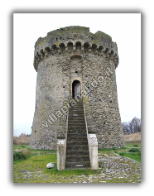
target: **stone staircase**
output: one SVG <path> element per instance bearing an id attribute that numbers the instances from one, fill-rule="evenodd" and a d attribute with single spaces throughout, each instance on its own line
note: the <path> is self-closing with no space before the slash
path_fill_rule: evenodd
<path id="1" fill-rule="evenodd" d="M 88 147 L 88 142 L 87 138 L 86 127 L 84 117 L 83 101 L 81 98 L 78 103 L 76 100 L 77 104 L 69 109 L 68 124 L 67 144 L 66 145 L 66 160 L 65 167 L 66 169 L 81 168 L 90 168 L 89 152 Z"/>

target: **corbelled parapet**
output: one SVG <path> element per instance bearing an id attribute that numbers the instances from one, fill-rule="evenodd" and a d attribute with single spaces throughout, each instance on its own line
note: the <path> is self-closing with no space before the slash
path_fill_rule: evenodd
<path id="1" fill-rule="evenodd" d="M 111 37 L 105 33 L 100 31 L 96 32 L 95 34 L 91 33 L 87 27 L 71 26 L 72 27 L 68 27 L 62 28 L 49 32 L 46 37 L 41 38 L 41 37 L 37 40 L 35 44 L 34 61 L 34 67 L 37 72 L 37 69 L 39 62 L 50 55 L 62 54 L 67 52 L 71 54 L 78 53 L 83 56 L 85 53 L 92 53 L 96 55 L 104 56 L 108 58 L 112 59 L 115 65 L 115 69 L 118 65 L 119 59 L 118 55 L 118 51 L 116 42 L 113 42 Z"/>

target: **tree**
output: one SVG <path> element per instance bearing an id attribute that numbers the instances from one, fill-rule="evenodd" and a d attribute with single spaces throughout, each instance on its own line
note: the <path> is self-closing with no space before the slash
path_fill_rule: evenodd
<path id="1" fill-rule="evenodd" d="M 132 133 L 141 132 L 141 119 L 134 117 L 130 123 L 131 131 Z"/>
<path id="2" fill-rule="evenodd" d="M 123 131 L 124 134 L 130 134 L 138 132 L 141 132 L 141 119 L 140 119 L 136 117 L 135 117 L 129 122 L 124 122 L 122 123 Z"/>

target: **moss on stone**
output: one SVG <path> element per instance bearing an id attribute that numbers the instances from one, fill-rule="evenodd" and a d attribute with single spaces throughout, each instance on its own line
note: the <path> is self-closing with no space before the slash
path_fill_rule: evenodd
<path id="1" fill-rule="evenodd" d="M 97 31 L 94 35 L 96 40 L 97 39 L 100 39 L 102 37 L 107 40 L 112 42 L 112 37 L 105 33 L 101 31 Z"/>

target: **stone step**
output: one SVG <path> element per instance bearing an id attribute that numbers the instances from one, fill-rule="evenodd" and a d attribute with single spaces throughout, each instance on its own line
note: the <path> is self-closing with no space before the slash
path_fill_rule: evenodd
<path id="1" fill-rule="evenodd" d="M 67 142 L 66 149 L 66 168 L 89 168 L 90 166 L 89 157 L 89 153 L 87 135 L 85 122 L 83 104 L 83 100 L 79 100 L 81 101 L 74 106 L 69 109 L 68 124 Z"/>
<path id="2" fill-rule="evenodd" d="M 81 129 L 83 128 L 79 127 L 75 129 L 68 129 L 68 134 L 76 134 L 74 135 L 79 136 L 80 134 L 84 135 L 83 134 L 87 136 L 87 133 L 85 128 Z"/>
<path id="3" fill-rule="evenodd" d="M 71 134 L 80 135 L 80 133 L 83 134 L 83 133 L 87 135 L 87 133 L 85 127 L 81 128 L 83 127 L 80 128 L 80 127 L 76 128 L 71 129 L 73 128 L 68 129 L 68 134 L 71 133 Z"/>
<path id="4" fill-rule="evenodd" d="M 83 107 L 73 107 L 69 109 L 71 110 L 69 111 L 84 111 Z"/>
<path id="5" fill-rule="evenodd" d="M 81 131 L 77 130 L 68 130 L 68 134 L 74 134 L 79 136 L 80 134 L 80 136 L 84 134 L 87 135 L 85 131 L 86 130 L 79 130 Z"/>
<path id="6" fill-rule="evenodd" d="M 80 107 L 76 108 L 72 108 L 68 111 L 76 111 L 74 112 L 78 111 L 76 112 L 80 111 L 78 112 L 84 112 L 84 109 Z"/>
<path id="7" fill-rule="evenodd" d="M 88 151 L 88 145 L 82 146 L 78 145 L 74 146 L 69 146 L 71 145 L 67 146 L 66 151 L 68 152 L 77 151 L 81 150 L 80 151 L 84 150 L 85 152 L 85 150 Z M 86 153 L 82 153 L 83 156 L 83 154 L 86 155 L 87 151 Z M 73 152 L 72 155 L 74 155 Z"/>
<path id="8" fill-rule="evenodd" d="M 72 130 L 77 131 L 82 131 L 82 130 L 86 132 L 86 127 L 83 123 L 83 125 L 79 124 L 80 125 L 75 124 L 77 125 L 68 125 L 68 130 L 70 130 L 74 131 Z"/>
<path id="9" fill-rule="evenodd" d="M 78 156 L 85 155 L 89 155 L 89 150 L 85 149 L 80 149 L 82 150 L 78 149 L 80 150 L 68 149 L 66 151 L 66 155 L 80 155 Z"/>
<path id="10" fill-rule="evenodd" d="M 71 120 L 67 123 L 74 123 L 72 122 L 76 123 L 81 122 L 81 123 L 85 123 L 85 122 L 84 118 L 79 118 L 81 119 L 75 118 L 71 119 L 68 120 Z"/>
<path id="11" fill-rule="evenodd" d="M 85 127 L 85 123 L 73 123 L 75 124 L 71 123 L 73 124 L 69 123 L 68 126 L 69 127 Z"/>
<path id="12" fill-rule="evenodd" d="M 79 141 L 73 140 L 74 141 L 70 140 L 67 140 L 67 145 L 86 145 L 87 144 L 87 140 L 77 140 Z"/>
<path id="13" fill-rule="evenodd" d="M 76 150 L 85 150 L 83 149 L 88 150 L 88 143 L 84 145 L 67 145 L 67 150 L 71 150 L 69 149 Z"/>
<path id="14" fill-rule="evenodd" d="M 76 168 L 89 167 L 90 167 L 90 162 L 88 161 L 74 162 L 69 162 L 67 161 L 65 165 L 66 169 L 67 167 Z"/>
<path id="15" fill-rule="evenodd" d="M 75 111 L 77 112 L 72 111 L 69 111 L 69 116 L 80 116 L 84 117 L 84 113 L 82 112 L 77 111 L 79 112 Z"/>
<path id="16" fill-rule="evenodd" d="M 84 118 L 79 118 L 75 117 L 77 118 L 70 118 L 68 119 L 68 123 L 73 122 L 78 123 L 76 122 L 81 122 L 81 123 L 85 122 Z"/>
<path id="17" fill-rule="evenodd" d="M 70 130 L 71 128 L 72 130 L 75 129 L 76 130 L 77 129 L 81 129 L 82 128 L 86 130 L 86 125 L 84 124 L 75 124 L 77 125 L 74 124 L 72 125 L 68 125 L 68 129 Z"/>
<path id="18" fill-rule="evenodd" d="M 67 155 L 66 158 L 76 157 L 87 158 L 88 157 L 89 159 L 89 155 L 88 154 L 86 155 Z"/>
<path id="19" fill-rule="evenodd" d="M 66 162 L 74 162 L 85 161 L 89 161 L 89 155 L 83 155 L 79 156 L 73 155 L 67 155 L 66 158 Z"/>
<path id="20" fill-rule="evenodd" d="M 83 135 L 87 136 L 87 134 L 84 129 L 82 130 L 68 130 L 68 134 L 72 136 L 72 135 L 79 136 Z"/>
<path id="21" fill-rule="evenodd" d="M 82 138 L 87 139 L 87 134 L 83 133 L 76 134 L 74 133 L 68 133 L 67 140 L 69 141 L 73 138 L 77 138 L 75 139 L 79 138 Z"/>
<path id="22" fill-rule="evenodd" d="M 75 105 L 77 106 L 70 107 L 69 110 L 80 110 L 78 109 L 82 110 L 85 108 L 81 105 Z"/>
<path id="23" fill-rule="evenodd" d="M 75 113 L 73 114 L 69 114 L 68 119 L 74 118 L 75 116 L 75 119 L 84 119 L 84 114 L 79 114 Z"/>
<path id="24" fill-rule="evenodd" d="M 71 110 L 77 110 L 82 109 L 83 111 L 83 106 L 82 105 L 80 106 L 74 106 L 69 109 Z"/>
<path id="25" fill-rule="evenodd" d="M 71 112 L 83 112 L 84 113 L 83 107 L 82 109 L 80 108 L 76 109 L 78 108 L 74 109 L 76 108 L 73 108 L 69 110 L 69 114 Z"/>
<path id="26" fill-rule="evenodd" d="M 68 118 L 68 122 L 74 120 L 83 120 L 84 118 L 84 116 L 69 116 Z"/>
<path id="27" fill-rule="evenodd" d="M 70 141 L 74 142 L 77 141 L 75 142 L 82 141 L 80 142 L 84 141 L 87 141 L 87 136 L 77 136 L 79 137 L 74 136 L 76 137 L 67 138 L 67 141 L 71 142 Z"/>
<path id="28" fill-rule="evenodd" d="M 77 170 L 75 169 L 82 170 L 91 170 L 91 167 L 86 167 L 76 168 L 72 168 L 68 167 L 64 169 L 69 170 Z"/>
<path id="29" fill-rule="evenodd" d="M 83 108 L 72 108 L 68 111 L 71 112 L 84 112 Z"/>
<path id="30" fill-rule="evenodd" d="M 85 121 L 80 119 L 81 120 L 70 120 L 68 124 L 68 125 L 72 125 L 85 124 Z"/>
<path id="31" fill-rule="evenodd" d="M 77 122 L 72 120 L 73 121 L 69 121 L 68 124 L 69 125 L 85 125 L 85 121 L 83 120 L 81 120 Z"/>

